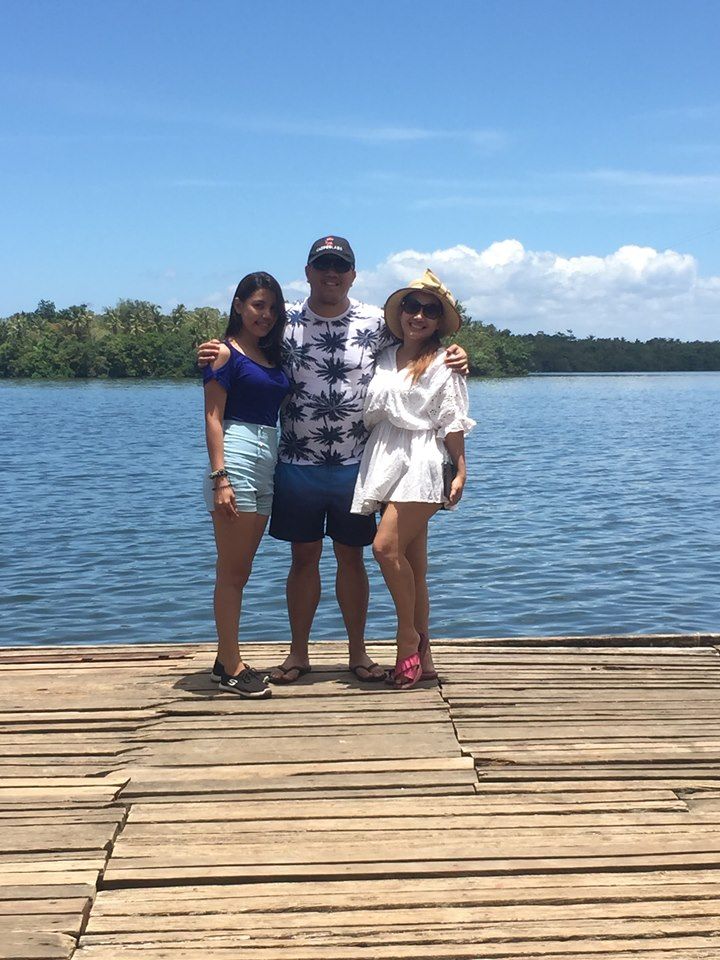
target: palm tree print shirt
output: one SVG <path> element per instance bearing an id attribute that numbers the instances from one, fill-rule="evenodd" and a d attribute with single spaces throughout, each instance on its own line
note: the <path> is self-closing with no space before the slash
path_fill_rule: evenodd
<path id="1" fill-rule="evenodd" d="M 283 346 L 283 366 L 291 384 L 289 398 L 280 413 L 281 433 L 279 456 L 281 461 L 293 464 L 345 465 L 359 462 L 368 434 L 363 422 L 363 407 L 368 386 L 374 373 L 376 356 L 387 346 L 395 341 L 384 325 L 382 310 L 351 299 L 349 310 L 335 318 L 322 318 L 310 310 L 306 301 L 286 306 L 288 321 Z"/>

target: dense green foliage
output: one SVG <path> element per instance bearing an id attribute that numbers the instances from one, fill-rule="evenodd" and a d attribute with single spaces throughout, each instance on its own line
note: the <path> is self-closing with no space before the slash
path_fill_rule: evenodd
<path id="1" fill-rule="evenodd" d="M 540 333 L 521 337 L 531 348 L 530 372 L 604 372 L 701 371 L 720 370 L 720 341 L 704 342 L 687 342 L 674 339 L 656 338 L 646 341 L 629 341 L 622 338 L 594 338 L 579 339 L 570 334 L 558 334 L 550 335 Z"/>
<path id="2" fill-rule="evenodd" d="M 498 330 L 495 326 L 472 321 L 461 306 L 464 324 L 453 340 L 462 345 L 469 355 L 471 375 L 490 376 L 513 376 L 531 373 L 700 371 L 720 370 L 720 341 L 702 342 L 687 342 L 676 339 L 654 338 L 648 341 L 629 341 L 623 338 L 577 338 L 571 333 L 514 335 L 507 330 Z"/>
<path id="3" fill-rule="evenodd" d="M 182 304 L 166 315 L 157 306 L 146 301 L 120 300 L 116 306 L 96 315 L 83 304 L 58 310 L 52 302 L 42 300 L 35 311 L 15 314 L 0 322 L 0 377 L 29 377 L 41 379 L 100 377 L 161 377 L 176 378 L 196 376 L 195 345 L 223 333 L 227 316 L 215 308 L 186 309 Z M 520 376 L 532 372 L 587 372 L 720 370 L 720 342 L 690 342 L 657 338 L 645 342 L 591 337 L 579 339 L 570 334 L 515 335 L 489 324 L 472 321 L 461 307 L 465 322 L 454 340 L 468 351 L 472 376 Z"/>
<path id="4" fill-rule="evenodd" d="M 492 377 L 525 375 L 531 368 L 532 348 L 521 338 L 511 334 L 508 330 L 498 330 L 495 326 L 472 321 L 463 307 L 459 304 L 459 309 L 463 319 L 463 325 L 458 333 L 452 337 L 452 341 L 462 346 L 468 353 L 471 375 Z"/>
<path id="5" fill-rule="evenodd" d="M 180 304 L 168 315 L 162 314 L 159 307 L 145 301 L 122 300 L 114 307 L 96 315 L 84 305 L 57 310 L 52 302 L 41 301 L 34 312 L 16 314 L 0 323 L 0 377 L 67 378 L 102 377 L 187 377 L 196 375 L 195 345 L 207 339 L 221 335 L 227 319 L 219 310 L 212 308 L 187 309 Z"/>

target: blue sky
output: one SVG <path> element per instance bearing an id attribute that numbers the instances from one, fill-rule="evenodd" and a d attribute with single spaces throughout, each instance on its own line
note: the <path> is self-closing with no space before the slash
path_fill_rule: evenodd
<path id="1" fill-rule="evenodd" d="M 366 0 L 361 4 L 252 3 L 223 0 L 5 1 L 1 9 L 5 41 L 0 73 L 0 163 L 2 195 L 0 315 L 34 307 L 40 298 L 101 308 L 123 297 L 150 299 L 163 305 L 227 305 L 228 291 L 249 270 L 270 269 L 291 295 L 302 295 L 303 268 L 310 241 L 327 232 L 349 237 L 358 257 L 357 295 L 376 301 L 431 264 L 478 317 L 515 330 L 572 329 L 578 334 L 717 338 L 720 312 L 720 93 L 717 45 L 720 10 L 715 2 L 651 0 L 445 0 Z"/>

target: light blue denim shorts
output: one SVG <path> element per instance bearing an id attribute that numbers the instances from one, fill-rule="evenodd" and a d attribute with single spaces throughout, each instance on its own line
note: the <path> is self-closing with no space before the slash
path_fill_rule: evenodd
<path id="1" fill-rule="evenodd" d="M 271 513 L 273 493 L 273 481 L 278 449 L 278 428 L 230 420 L 225 420 L 223 424 L 224 440 L 224 460 L 229 479 L 235 494 L 236 504 L 238 512 L 254 512 L 267 516 Z M 214 512 L 213 481 L 208 477 L 209 468 L 204 479 L 204 495 L 208 511 Z"/>

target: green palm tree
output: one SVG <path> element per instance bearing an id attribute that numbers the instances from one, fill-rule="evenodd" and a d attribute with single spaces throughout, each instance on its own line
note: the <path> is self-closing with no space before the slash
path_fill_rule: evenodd
<path id="1" fill-rule="evenodd" d="M 86 304 L 71 306 L 59 312 L 59 316 L 61 327 L 64 331 L 79 339 L 88 339 L 90 334 L 90 325 L 93 318 L 93 315 Z"/>

